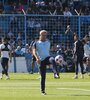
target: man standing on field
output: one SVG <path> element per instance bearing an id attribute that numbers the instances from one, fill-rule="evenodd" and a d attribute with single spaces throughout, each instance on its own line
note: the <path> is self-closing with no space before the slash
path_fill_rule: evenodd
<path id="1" fill-rule="evenodd" d="M 2 45 L 1 43 L 0 48 L 1 60 L 2 70 L 2 74 L 0 78 L 2 79 L 4 74 L 6 75 L 6 79 L 10 79 L 8 73 L 8 63 L 9 59 L 11 63 L 12 60 L 11 53 L 11 47 L 8 42 L 8 38 L 7 37 L 3 37 L 2 40 Z"/>
<path id="2" fill-rule="evenodd" d="M 50 53 L 50 42 L 47 38 L 47 34 L 48 34 L 46 30 L 41 30 L 39 34 L 40 36 L 39 35 L 39 40 L 37 41 L 36 42 L 33 47 L 33 53 L 35 57 L 37 62 L 40 66 L 40 70 L 41 80 L 41 92 L 44 96 L 46 94 L 45 91 L 45 86 L 46 72 L 46 67 L 47 65 L 52 64 L 53 66 L 54 76 L 55 78 L 59 78 L 59 74 L 57 72 L 57 67 L 55 61 L 53 57 L 51 57 L 49 51 Z"/>

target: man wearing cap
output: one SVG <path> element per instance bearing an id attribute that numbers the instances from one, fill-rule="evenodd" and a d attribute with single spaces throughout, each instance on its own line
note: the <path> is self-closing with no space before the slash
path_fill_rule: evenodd
<path id="1" fill-rule="evenodd" d="M 47 38 L 47 34 L 48 34 L 46 30 L 41 30 L 39 34 L 40 36 L 39 35 L 39 40 L 34 44 L 33 49 L 33 53 L 35 57 L 37 62 L 40 66 L 40 70 L 41 80 L 41 92 L 44 96 L 46 94 L 45 91 L 45 86 L 46 72 L 46 66 L 50 64 L 54 65 L 53 66 L 54 76 L 58 78 L 59 76 L 57 74 L 57 70 L 55 60 L 54 60 L 52 56 L 51 58 L 49 51 L 50 53 L 50 42 Z"/>

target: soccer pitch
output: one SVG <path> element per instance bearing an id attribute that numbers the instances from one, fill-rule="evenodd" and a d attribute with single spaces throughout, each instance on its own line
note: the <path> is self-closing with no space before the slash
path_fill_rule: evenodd
<path id="1" fill-rule="evenodd" d="M 53 78 L 53 74 L 51 73 L 47 73 L 46 86 L 46 91 L 47 95 L 41 95 L 40 90 L 40 79 L 37 78 L 39 78 L 39 74 L 35 73 L 36 74 L 20 73 L 10 73 L 10 78 L 12 79 L 8 80 L 5 80 L 5 76 L 1 81 L 0 79 L 0 100 L 90 100 L 90 76 L 89 76 L 86 74 L 84 79 L 73 79 L 74 73 L 61 73 L 61 78 L 59 79 L 55 79 Z"/>

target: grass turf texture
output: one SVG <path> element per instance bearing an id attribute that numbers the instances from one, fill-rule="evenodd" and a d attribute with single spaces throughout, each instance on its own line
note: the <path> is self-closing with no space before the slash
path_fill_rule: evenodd
<path id="1" fill-rule="evenodd" d="M 51 73 L 47 73 L 46 86 L 46 91 L 47 95 L 41 95 L 40 90 L 40 79 L 38 79 L 39 75 L 37 73 L 32 75 L 33 74 L 23 73 L 10 73 L 10 80 L 5 80 L 5 76 L 1 81 L 0 79 L 0 100 L 41 100 L 39 99 L 46 100 L 90 100 L 90 76 L 89 76 L 86 74 L 84 79 L 73 79 L 74 73 L 61 73 L 61 78 L 59 79 L 55 79 L 53 78 L 53 74 Z"/>

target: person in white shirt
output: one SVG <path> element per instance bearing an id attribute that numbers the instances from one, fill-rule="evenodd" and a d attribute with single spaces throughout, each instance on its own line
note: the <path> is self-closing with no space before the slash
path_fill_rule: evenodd
<path id="1" fill-rule="evenodd" d="M 11 63 L 12 59 L 11 52 L 11 47 L 8 42 L 8 37 L 3 37 L 2 40 L 2 44 L 0 44 L 0 50 L 1 58 L 2 72 L 1 78 L 2 80 L 4 73 L 6 75 L 6 79 L 10 79 L 8 73 L 8 63 L 9 59 Z"/>

